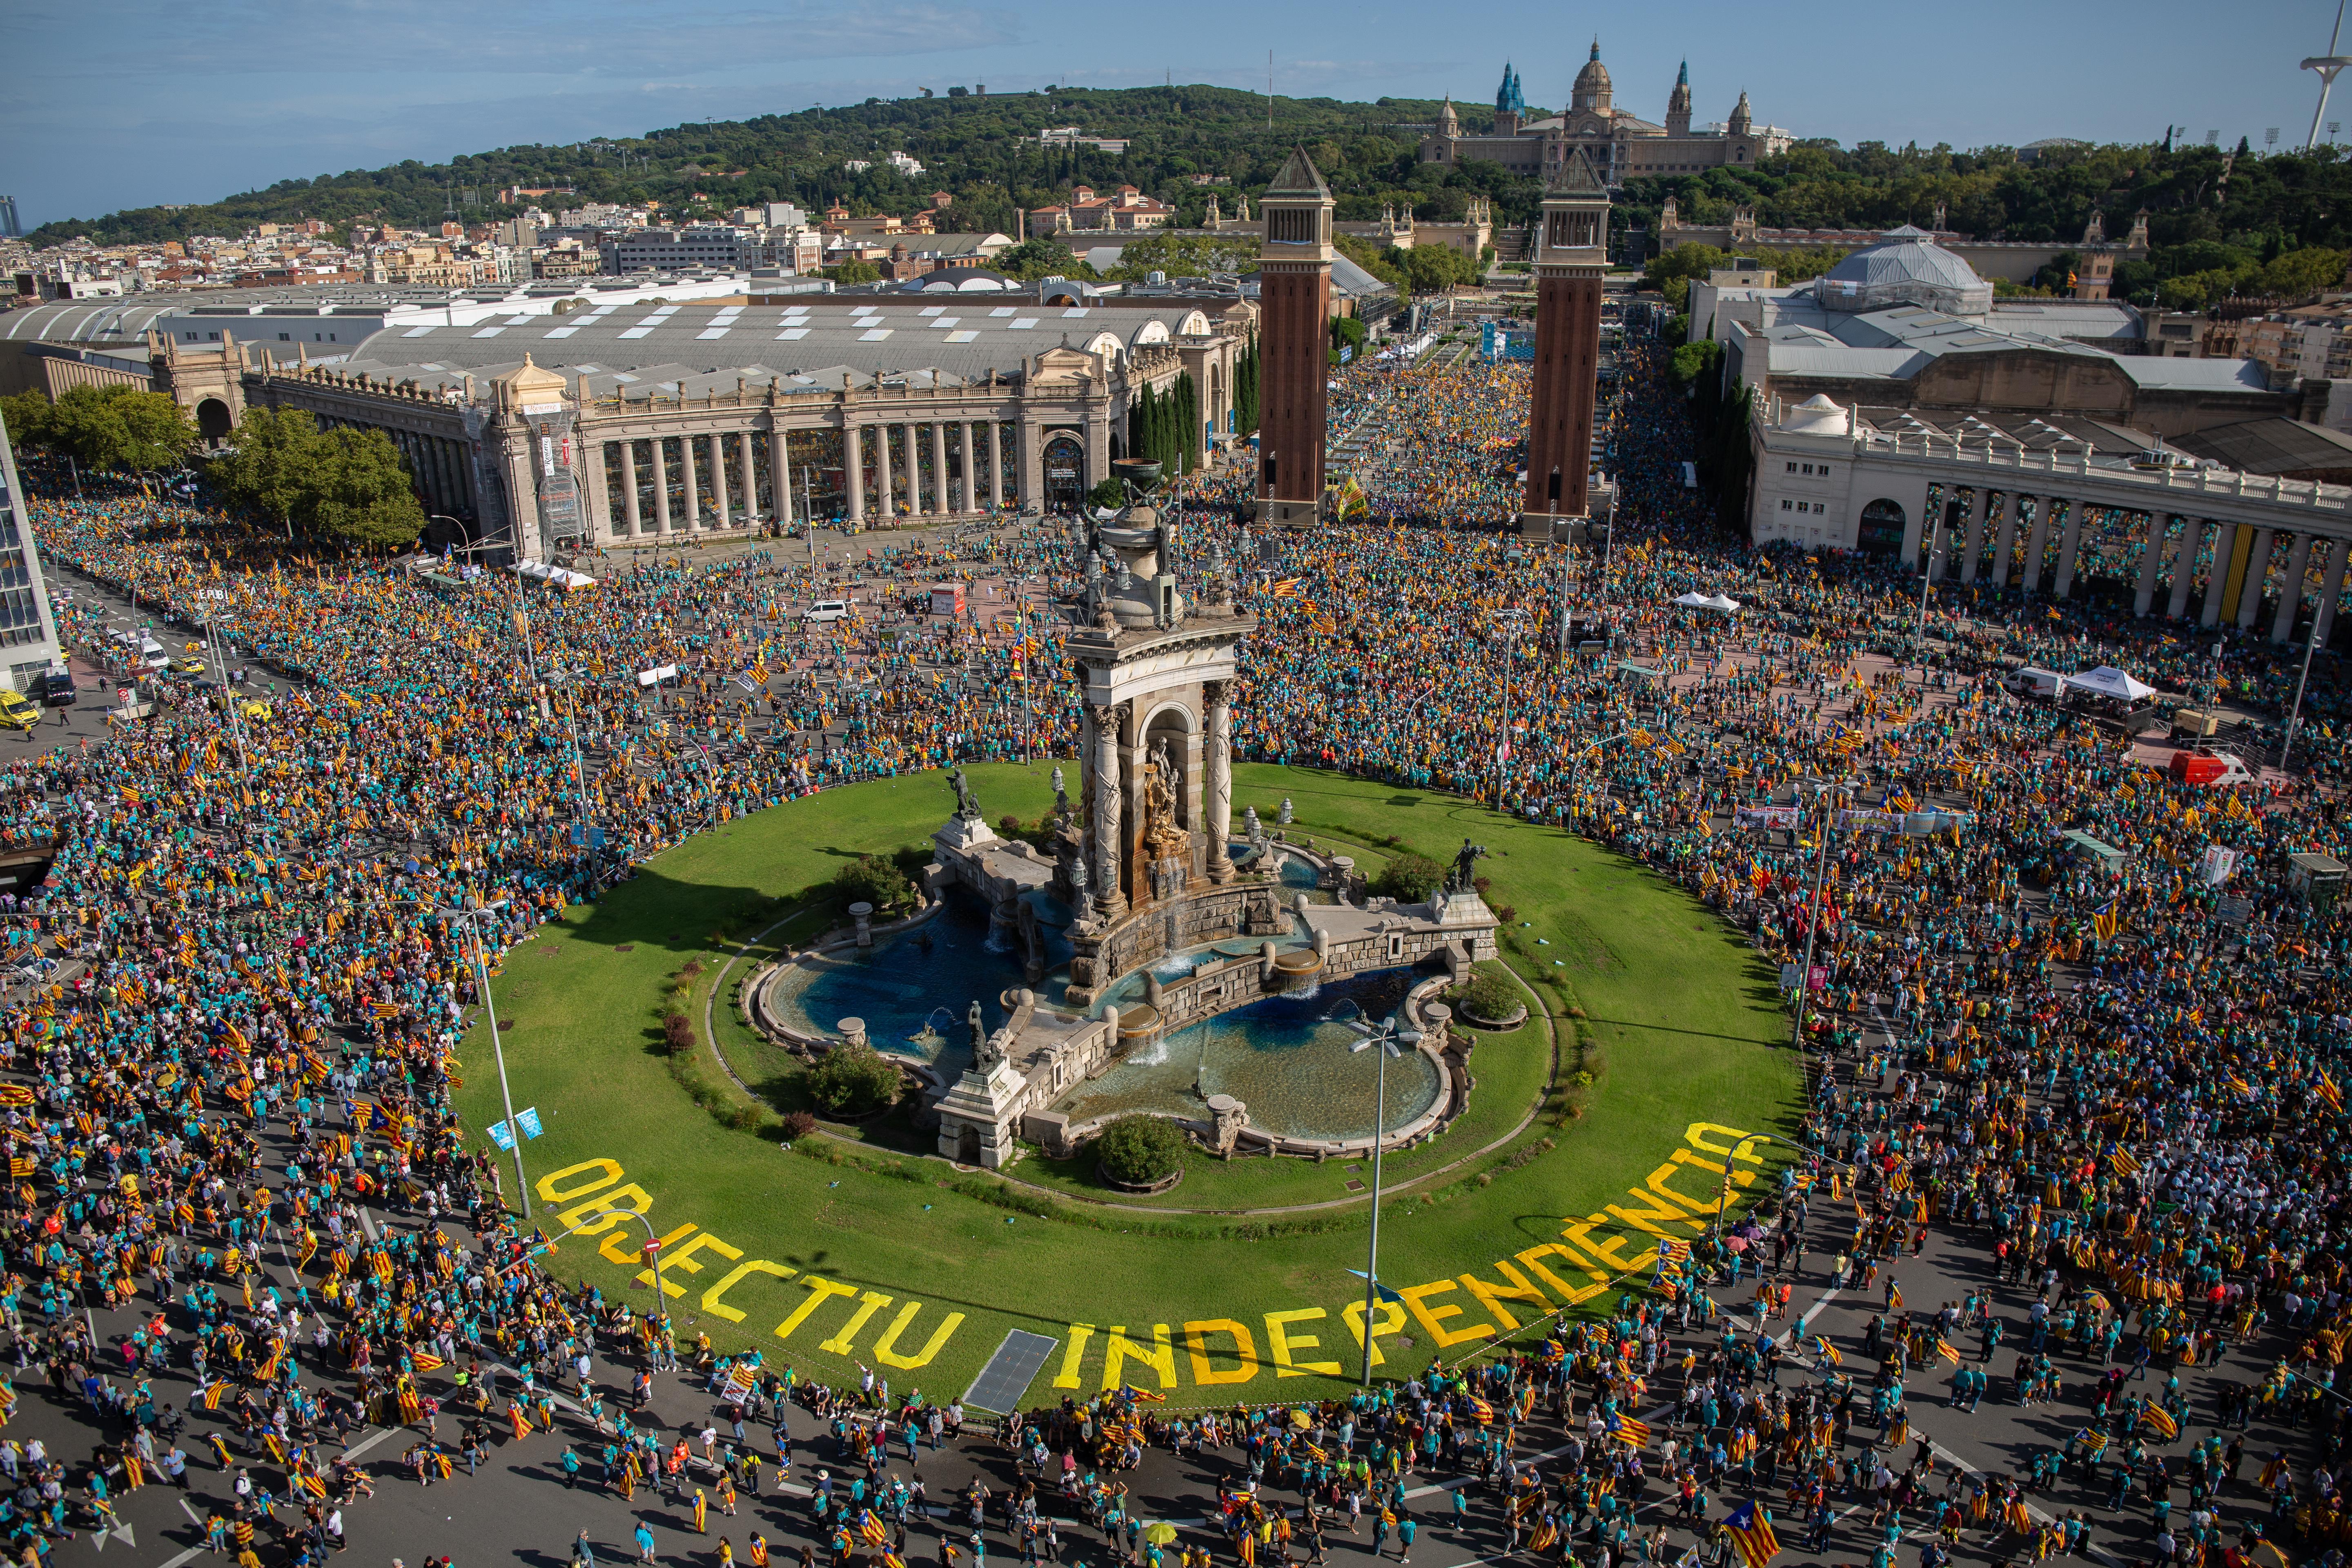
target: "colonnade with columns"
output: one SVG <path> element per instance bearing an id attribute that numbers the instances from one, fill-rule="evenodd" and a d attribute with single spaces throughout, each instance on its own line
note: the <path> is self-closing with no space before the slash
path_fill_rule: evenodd
<path id="1" fill-rule="evenodd" d="M 2193 494 L 2163 492 L 2129 500 L 2174 504 L 2120 505 L 2078 494 L 2040 494 L 1986 485 L 1933 485 L 1926 487 L 1921 522 L 1906 542 L 1906 556 L 1916 568 L 1925 557 L 1930 580 L 2021 587 L 2027 595 L 2071 595 L 2078 576 L 2105 568 L 2133 582 L 2133 612 L 2211 627 L 2228 624 L 2282 643 L 2291 640 L 2306 604 L 2312 611 L 2311 634 L 2324 643 L 2329 634 L 2352 547 L 2352 520 L 2331 518 L 2324 528 L 2287 513 L 2275 524 L 2215 516 L 2188 507 Z"/>
<path id="2" fill-rule="evenodd" d="M 846 424 L 607 438 L 590 431 L 589 472 L 602 480 L 603 505 L 591 508 L 599 538 L 625 539 L 793 523 L 804 510 L 860 523 L 886 519 L 975 516 L 1027 500 L 1017 447 L 1021 426 L 993 418 L 856 420 Z"/>

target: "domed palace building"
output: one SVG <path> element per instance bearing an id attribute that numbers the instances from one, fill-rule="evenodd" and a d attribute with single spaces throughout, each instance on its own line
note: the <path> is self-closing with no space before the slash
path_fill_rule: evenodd
<path id="1" fill-rule="evenodd" d="M 1728 119 L 1694 129 L 1687 63 L 1683 65 L 1669 96 L 1663 125 L 1613 106 L 1613 85 L 1595 39 L 1588 60 L 1575 79 L 1568 110 L 1557 115 L 1529 116 L 1516 69 L 1507 63 L 1490 128 L 1485 133 L 1466 132 L 1449 96 L 1433 130 L 1420 141 L 1420 161 L 1449 164 L 1484 159 L 1547 181 L 1567 160 L 1570 147 L 1581 147 L 1604 182 L 1613 186 L 1629 178 L 1748 165 L 1788 151 L 1791 134 L 1777 127 L 1755 124 L 1748 95 L 1742 90 Z"/>

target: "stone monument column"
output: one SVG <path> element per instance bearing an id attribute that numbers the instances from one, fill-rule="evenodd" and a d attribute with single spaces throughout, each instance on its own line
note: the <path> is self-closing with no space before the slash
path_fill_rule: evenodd
<path id="1" fill-rule="evenodd" d="M 1222 885 L 1234 876 L 1228 847 L 1231 831 L 1232 795 L 1230 729 L 1231 720 L 1227 683 L 1221 681 L 1204 682 L 1205 733 L 1204 831 L 1208 837 L 1205 871 L 1212 882 Z"/>
<path id="2" fill-rule="evenodd" d="M 1122 834 L 1122 773 L 1120 752 L 1129 704 L 1114 702 L 1096 710 L 1096 747 L 1094 789 L 1094 871 L 1096 909 L 1106 921 L 1123 917 L 1128 906 L 1120 886 L 1123 868 Z"/>

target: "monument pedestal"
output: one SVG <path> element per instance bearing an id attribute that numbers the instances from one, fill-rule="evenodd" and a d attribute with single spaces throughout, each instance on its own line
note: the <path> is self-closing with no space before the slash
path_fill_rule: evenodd
<path id="1" fill-rule="evenodd" d="M 943 848 L 958 850 L 968 850 L 999 840 L 999 836 L 982 819 L 955 816 L 932 835 L 934 843 Z"/>
<path id="2" fill-rule="evenodd" d="M 950 1161 L 992 1169 L 1001 1168 L 1011 1158 L 1018 1128 L 1018 1103 L 1025 1084 L 1021 1074 L 1009 1060 L 999 1056 L 986 1070 L 972 1067 L 935 1104 L 940 1118 L 938 1152 Z"/>

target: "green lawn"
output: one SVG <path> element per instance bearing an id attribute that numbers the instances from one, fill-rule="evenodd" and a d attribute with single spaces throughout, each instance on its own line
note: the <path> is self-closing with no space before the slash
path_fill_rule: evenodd
<path id="1" fill-rule="evenodd" d="M 496 985 L 516 1107 L 537 1106 L 547 1133 L 525 1147 L 539 1223 L 609 1228 L 563 1239 L 551 1267 L 628 1291 L 644 1229 L 593 1217 L 608 1203 L 644 1212 L 658 1234 L 680 1326 L 836 1377 L 862 1363 L 934 1394 L 959 1394 L 1011 1329 L 1058 1342 L 1028 1398 L 1127 1383 L 1166 1389 L 1178 1408 L 1328 1393 L 1330 1370 L 1356 1367 L 1366 1206 L 1337 1163 L 1196 1161 L 1166 1206 L 1228 1210 L 1347 1202 L 1284 1215 L 1143 1213 L 1049 1195 L 1042 1187 L 1095 1192 L 1090 1177 L 1026 1158 L 1003 1181 L 957 1173 L 888 1122 L 852 1141 L 816 1136 L 785 1151 L 774 1114 L 727 1083 L 707 1041 L 687 1060 L 663 1050 L 659 1016 L 675 994 L 698 1022 L 707 1007 L 730 1063 L 788 1105 L 793 1065 L 735 1019 L 731 994 L 751 968 L 733 946 L 785 920 L 780 938 L 805 941 L 823 921 L 800 899 L 851 855 L 922 842 L 952 805 L 941 774 L 834 791 L 734 822 L 656 858 L 593 909 L 576 909 L 509 954 Z M 1472 1112 L 1436 1145 L 1388 1162 L 1392 1180 L 1416 1184 L 1383 1205 L 1381 1279 L 1409 1299 L 1374 1315 L 1375 1343 L 1390 1373 L 1460 1357 L 1649 1256 L 1656 1236 L 1693 1234 L 1683 1215 L 1713 1205 L 1720 1166 L 1739 1135 L 1788 1131 L 1800 1092 L 1772 984 L 1744 943 L 1684 894 L 1594 846 L 1446 797 L 1300 769 L 1241 766 L 1234 805 L 1255 805 L 1270 828 L 1286 794 L 1302 831 L 1376 849 L 1386 836 L 1443 861 L 1467 834 L 1490 847 L 1491 901 L 1517 908 L 1507 958 L 1533 982 L 1543 1016 L 1478 1047 Z M 1037 816 L 1052 804 L 1045 765 L 970 769 L 987 815 Z M 1572 1073 L 1582 1027 L 1598 1076 L 1571 1118 L 1559 1100 L 1488 1155 L 1543 1096 L 1553 1026 Z M 486 1029 L 467 1041 L 461 1109 L 476 1128 L 500 1115 Z M 1743 1176 L 1772 1157 L 1746 1147 L 1732 1163 Z"/>

